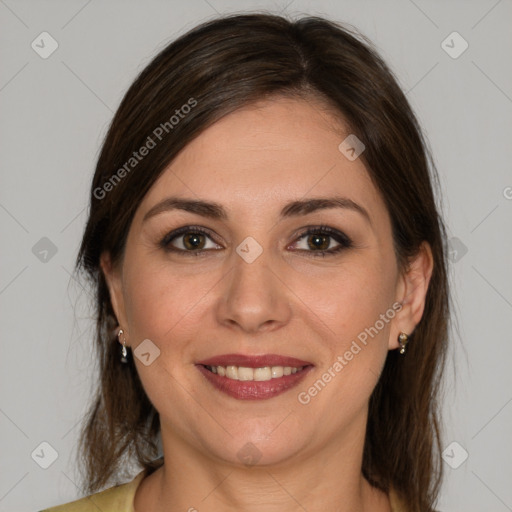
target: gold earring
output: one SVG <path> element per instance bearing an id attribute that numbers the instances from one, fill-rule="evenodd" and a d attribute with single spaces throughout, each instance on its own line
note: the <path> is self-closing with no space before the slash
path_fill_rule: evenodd
<path id="1" fill-rule="evenodd" d="M 126 341 L 127 340 L 123 339 L 123 346 L 121 352 L 121 361 L 122 363 L 126 363 L 128 362 L 127 355 Z M 121 342 L 121 335 L 125 334 L 123 333 L 125 332 L 121 329 L 119 329 L 117 337 L 118 337 L 119 342 Z"/>
<path id="2" fill-rule="evenodd" d="M 401 332 L 398 336 L 398 342 L 400 346 L 399 354 L 405 354 L 406 348 L 406 346 L 409 340 L 409 334 L 408 336 L 405 332 Z"/>

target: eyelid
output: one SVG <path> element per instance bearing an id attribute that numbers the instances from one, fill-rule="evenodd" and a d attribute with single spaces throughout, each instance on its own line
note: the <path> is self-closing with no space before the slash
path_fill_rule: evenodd
<path id="1" fill-rule="evenodd" d="M 298 232 L 295 233 L 293 242 L 288 247 L 295 244 L 307 235 L 317 234 L 321 234 L 333 239 L 338 243 L 337 247 L 321 251 L 298 249 L 296 250 L 303 253 L 310 253 L 314 256 L 334 255 L 344 249 L 352 248 L 353 244 L 352 240 L 346 234 L 339 230 L 326 225 L 313 225 L 304 227 Z M 187 233 L 197 233 L 205 235 L 212 240 L 215 244 L 220 245 L 215 239 L 215 235 L 207 228 L 201 226 L 191 225 L 186 225 L 171 231 L 164 236 L 159 242 L 159 246 L 167 251 L 185 255 L 193 255 L 198 256 L 216 249 L 200 249 L 188 251 L 174 247 L 170 245 L 172 241 Z"/>
<path id="2" fill-rule="evenodd" d="M 322 234 L 327 235 L 336 240 L 341 244 L 347 246 L 351 246 L 353 242 L 345 233 L 341 231 L 326 225 L 311 225 L 313 226 L 308 226 L 300 230 L 298 234 L 295 235 L 295 241 L 302 238 L 307 235 L 316 234 Z M 338 238 L 341 240 L 337 240 Z"/>
<path id="3" fill-rule="evenodd" d="M 170 243 L 175 239 L 187 233 L 199 233 L 209 237 L 212 241 L 218 245 L 220 245 L 215 239 L 215 237 L 212 232 L 208 229 L 200 226 L 191 225 L 187 225 L 176 229 L 169 232 L 160 240 L 159 244 L 162 248 L 171 252 L 186 253 L 192 254 L 202 252 L 210 251 L 212 249 L 203 249 L 195 251 L 186 251 L 179 249 L 175 248 L 169 249 Z"/>

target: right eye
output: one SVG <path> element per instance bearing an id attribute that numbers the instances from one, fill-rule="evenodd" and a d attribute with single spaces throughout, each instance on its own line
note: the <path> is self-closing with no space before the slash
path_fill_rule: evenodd
<path id="1" fill-rule="evenodd" d="M 159 245 L 164 249 L 171 252 L 179 253 L 186 255 L 198 256 L 203 252 L 221 247 L 218 244 L 214 243 L 209 232 L 199 227 L 189 226 L 185 226 L 169 233 L 161 240 Z M 205 247 L 208 238 L 213 243 L 214 247 Z"/>

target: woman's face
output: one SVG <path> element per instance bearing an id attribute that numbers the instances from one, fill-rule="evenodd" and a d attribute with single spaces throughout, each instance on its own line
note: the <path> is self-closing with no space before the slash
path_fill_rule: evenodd
<path id="1" fill-rule="evenodd" d="M 401 329 L 409 333 L 415 325 L 406 307 L 397 306 L 407 293 L 406 280 L 398 273 L 388 212 L 360 159 L 350 160 L 337 148 L 349 133 L 313 101 L 278 98 L 236 111 L 207 129 L 183 150 L 146 194 L 132 222 L 122 265 L 112 271 L 104 264 L 117 317 L 135 356 L 135 363 L 146 393 L 160 415 L 163 444 L 178 442 L 219 462 L 272 464 L 300 459 L 327 447 L 341 449 L 364 438 L 368 399 L 378 380 L 389 348 L 397 348 L 396 338 Z M 174 207 L 170 198 L 218 205 L 214 208 L 198 207 L 193 211 Z M 326 206 L 311 200 L 337 198 L 339 206 Z M 171 232 L 186 227 L 176 236 Z"/>

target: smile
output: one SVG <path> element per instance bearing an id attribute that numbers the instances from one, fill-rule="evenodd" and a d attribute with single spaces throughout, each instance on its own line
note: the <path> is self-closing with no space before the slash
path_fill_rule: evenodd
<path id="1" fill-rule="evenodd" d="M 209 383 L 219 391 L 231 397 L 242 400 L 260 400 L 274 397 L 296 386 L 314 366 L 311 363 L 294 358 L 275 355 L 252 356 L 232 354 L 214 357 L 196 364 L 196 366 Z"/>
<path id="2" fill-rule="evenodd" d="M 302 371 L 304 367 L 279 366 L 254 368 L 231 366 L 206 366 L 206 368 L 222 377 L 225 377 L 233 380 L 246 381 L 267 381 L 296 373 Z"/>

